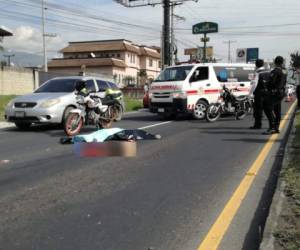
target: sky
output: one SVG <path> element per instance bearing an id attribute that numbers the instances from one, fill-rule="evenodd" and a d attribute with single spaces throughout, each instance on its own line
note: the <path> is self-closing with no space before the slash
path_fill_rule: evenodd
<path id="1" fill-rule="evenodd" d="M 231 56 L 235 60 L 237 48 L 249 48 L 258 47 L 260 51 L 260 57 L 266 60 L 272 60 L 276 55 L 281 55 L 288 59 L 290 53 L 300 50 L 300 0 L 200 0 L 198 1 L 187 1 L 175 8 L 175 14 L 184 18 L 185 20 L 175 20 L 175 37 L 179 53 L 180 61 L 189 59 L 183 54 L 184 48 L 190 48 L 203 45 L 200 41 L 201 35 L 192 35 L 192 25 L 205 21 L 217 22 L 219 26 L 219 33 L 209 34 L 210 39 L 209 46 L 213 46 L 216 58 L 227 61 L 228 53 L 227 41 L 232 39 Z M 124 38 L 140 44 L 160 46 L 160 42 L 162 23 L 162 6 L 158 5 L 154 7 L 150 6 L 134 8 L 127 8 L 111 0 L 45 0 L 47 8 L 45 12 L 46 18 L 45 28 L 47 33 L 54 35 L 56 37 L 47 37 L 47 50 L 50 58 L 60 56 L 58 51 L 64 47 L 71 41 L 97 40 L 108 39 L 120 39 Z M 0 0 L 0 26 L 4 26 L 14 33 L 13 37 L 5 38 L 3 45 L 6 49 L 13 51 L 22 51 L 42 55 L 41 10 L 41 0 Z"/>

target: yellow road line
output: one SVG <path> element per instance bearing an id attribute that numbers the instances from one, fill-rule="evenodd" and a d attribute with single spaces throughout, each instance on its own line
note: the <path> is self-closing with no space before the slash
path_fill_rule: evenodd
<path id="1" fill-rule="evenodd" d="M 277 134 L 273 134 L 266 143 L 262 150 L 240 183 L 215 222 L 202 242 L 198 248 L 198 250 L 217 250 L 221 242 L 221 241 L 239 208 L 256 176 L 261 168 L 273 145 L 279 135 Z M 294 102 L 284 117 L 280 126 L 280 129 L 284 128 L 289 116 L 293 110 L 297 102 Z"/>

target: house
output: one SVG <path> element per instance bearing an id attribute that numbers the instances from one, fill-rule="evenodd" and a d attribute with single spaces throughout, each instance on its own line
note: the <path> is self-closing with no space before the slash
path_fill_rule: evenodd
<path id="1" fill-rule="evenodd" d="M 156 78 L 160 71 L 160 55 L 159 48 L 142 45 L 138 45 L 128 40 L 122 39 L 116 40 L 89 41 L 77 42 L 70 42 L 69 45 L 61 50 L 63 58 L 54 59 L 49 62 L 48 67 L 50 72 L 65 73 L 71 73 L 78 74 L 83 68 L 86 73 L 100 74 L 112 78 L 121 85 L 126 85 L 133 83 L 143 84 L 148 80 Z"/>

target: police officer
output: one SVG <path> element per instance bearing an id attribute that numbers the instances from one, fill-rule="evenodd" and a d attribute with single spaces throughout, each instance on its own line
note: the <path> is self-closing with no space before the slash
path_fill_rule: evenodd
<path id="1" fill-rule="evenodd" d="M 297 102 L 297 106 L 299 110 L 300 108 L 300 69 L 297 69 L 296 74 L 296 90 Z"/>
<path id="2" fill-rule="evenodd" d="M 254 100 L 253 113 L 255 121 L 253 126 L 250 127 L 250 129 L 261 129 L 262 125 L 263 102 L 264 93 L 266 86 L 266 82 L 269 80 L 270 72 L 264 68 L 264 60 L 260 59 L 257 59 L 255 64 L 256 64 L 255 78 L 253 82 L 252 81 L 252 86 L 250 90 L 250 95 L 254 94 Z"/>
<path id="3" fill-rule="evenodd" d="M 264 110 L 269 122 L 269 129 L 263 134 L 267 134 L 280 133 L 279 129 L 281 118 L 281 102 L 285 95 L 286 75 L 283 69 L 283 65 L 284 61 L 283 57 L 277 56 L 274 61 L 276 67 L 271 71 L 270 76 L 270 80 L 267 85 L 267 89 L 268 91 L 264 103 Z"/>

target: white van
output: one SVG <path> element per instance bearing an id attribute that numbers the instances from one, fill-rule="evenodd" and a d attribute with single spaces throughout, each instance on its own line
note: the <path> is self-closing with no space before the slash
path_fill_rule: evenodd
<path id="1" fill-rule="evenodd" d="M 150 108 L 151 112 L 158 113 L 166 116 L 170 114 L 185 113 L 193 114 L 195 119 L 204 119 L 206 108 L 209 103 L 217 101 L 223 84 L 230 89 L 234 89 L 236 91 L 236 95 L 246 95 L 249 93 L 251 81 L 254 77 L 255 65 L 251 64 L 206 63 L 204 64 L 187 64 L 172 66 L 164 69 L 151 85 L 149 94 L 150 102 Z"/>

